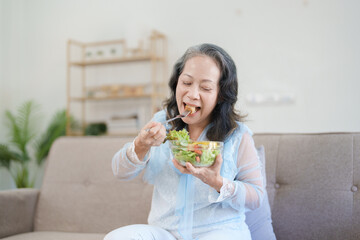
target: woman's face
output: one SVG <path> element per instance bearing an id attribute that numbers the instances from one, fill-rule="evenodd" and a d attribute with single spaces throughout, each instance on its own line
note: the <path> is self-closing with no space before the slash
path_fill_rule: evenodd
<path id="1" fill-rule="evenodd" d="M 210 115 L 217 103 L 219 88 L 220 70 L 215 61 L 211 58 L 207 56 L 196 56 L 187 60 L 183 70 L 178 79 L 176 91 L 176 98 L 178 109 L 180 113 L 184 112 L 186 104 L 187 105 L 196 107 L 196 112 L 189 115 L 182 120 L 189 125 L 198 125 L 204 128 L 210 121 Z"/>

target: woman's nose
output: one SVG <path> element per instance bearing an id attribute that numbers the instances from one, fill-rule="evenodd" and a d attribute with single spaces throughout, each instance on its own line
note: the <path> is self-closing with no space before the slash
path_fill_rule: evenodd
<path id="1" fill-rule="evenodd" d="M 199 91 L 198 87 L 194 86 L 190 88 L 188 92 L 188 97 L 191 99 L 199 99 Z"/>

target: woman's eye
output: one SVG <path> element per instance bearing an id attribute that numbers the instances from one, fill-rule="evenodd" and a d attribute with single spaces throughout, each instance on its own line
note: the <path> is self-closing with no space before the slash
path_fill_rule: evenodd
<path id="1" fill-rule="evenodd" d="M 184 81 L 183 84 L 186 85 L 191 85 L 191 82 L 188 82 Z"/>
<path id="2" fill-rule="evenodd" d="M 202 87 L 203 90 L 207 91 L 211 91 L 212 89 L 209 87 Z"/>

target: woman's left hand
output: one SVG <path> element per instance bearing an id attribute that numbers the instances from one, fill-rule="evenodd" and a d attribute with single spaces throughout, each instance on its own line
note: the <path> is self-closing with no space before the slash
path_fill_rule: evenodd
<path id="1" fill-rule="evenodd" d="M 223 183 L 223 179 L 221 175 L 220 176 L 220 171 L 223 160 L 221 154 L 218 154 L 213 165 L 209 167 L 194 167 L 191 163 L 187 162 L 185 167 L 179 164 L 176 159 L 172 160 L 175 167 L 182 173 L 187 174 L 191 174 L 210 186 L 212 187 L 219 192 L 221 188 Z"/>

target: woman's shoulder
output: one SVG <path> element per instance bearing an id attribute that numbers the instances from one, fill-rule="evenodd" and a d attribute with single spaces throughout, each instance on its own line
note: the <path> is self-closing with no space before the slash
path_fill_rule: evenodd
<path id="1" fill-rule="evenodd" d="M 239 133 L 240 134 L 248 133 L 249 134 L 252 136 L 253 134 L 252 130 L 244 123 L 242 122 L 237 122 L 239 121 L 235 122 L 238 124 L 237 130 Z"/>
<path id="2" fill-rule="evenodd" d="M 253 134 L 253 132 L 251 130 L 245 123 L 237 121 L 237 126 L 236 128 L 229 137 L 229 139 L 234 138 L 239 138 L 241 139 L 244 134 L 249 134 L 251 137 Z"/>

